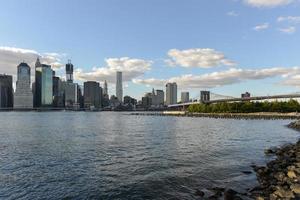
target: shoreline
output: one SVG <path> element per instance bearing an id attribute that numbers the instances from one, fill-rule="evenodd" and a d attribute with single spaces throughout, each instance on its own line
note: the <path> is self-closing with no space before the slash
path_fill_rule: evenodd
<path id="1" fill-rule="evenodd" d="M 251 166 L 256 173 L 256 175 L 259 185 L 250 191 L 252 197 L 260 200 L 269 199 L 300 199 L 300 138 L 296 143 L 283 145 L 279 148 L 275 147 L 264 150 L 266 155 L 277 156 L 272 161 L 267 162 L 265 166 Z M 287 127 L 300 131 L 300 121 L 296 121 L 287 125 Z"/>
<path id="2" fill-rule="evenodd" d="M 268 120 L 285 119 L 291 119 L 295 120 L 300 119 L 300 113 L 292 112 L 294 113 L 272 113 L 268 112 L 250 113 L 191 113 L 183 111 L 166 111 L 162 112 L 134 112 L 130 113 L 131 115 L 152 116 L 166 116 L 187 117 L 201 117 L 205 118 L 226 119 L 264 119 Z"/>
<path id="3" fill-rule="evenodd" d="M 296 143 L 288 144 L 284 144 L 279 147 L 271 147 L 265 150 L 265 156 L 274 156 L 274 159 L 270 160 L 266 164 L 262 166 L 258 166 L 254 164 L 250 166 L 253 169 L 250 171 L 242 171 L 242 173 L 251 175 L 253 170 L 259 184 L 248 189 L 243 193 L 238 192 L 230 188 L 217 187 L 211 188 L 204 188 L 201 190 L 196 190 L 195 195 L 200 197 L 204 199 L 211 199 L 238 200 L 245 199 L 268 200 L 278 200 L 282 199 L 286 200 L 293 199 L 300 199 L 300 137 Z M 300 121 L 294 121 L 287 125 L 287 127 L 300 131 Z"/>

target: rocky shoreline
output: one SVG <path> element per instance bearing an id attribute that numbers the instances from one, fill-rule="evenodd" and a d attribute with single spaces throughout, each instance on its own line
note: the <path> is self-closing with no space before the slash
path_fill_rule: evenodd
<path id="1" fill-rule="evenodd" d="M 244 193 L 239 193 L 231 189 L 219 188 L 217 187 L 204 190 L 197 190 L 195 195 L 201 197 L 201 199 L 209 199 L 215 200 L 219 199 L 230 200 L 250 199 L 263 200 L 279 200 L 300 199 L 300 138 L 297 143 L 293 144 L 288 144 L 283 146 L 279 148 L 273 147 L 275 148 L 266 149 L 265 152 L 266 155 L 276 156 L 276 158 L 265 165 L 267 166 L 260 166 L 252 165 L 253 170 L 256 174 L 259 185 L 251 189 Z M 300 121 L 289 123 L 288 127 L 295 129 L 300 131 Z M 246 173 L 252 173 L 251 171 Z"/>

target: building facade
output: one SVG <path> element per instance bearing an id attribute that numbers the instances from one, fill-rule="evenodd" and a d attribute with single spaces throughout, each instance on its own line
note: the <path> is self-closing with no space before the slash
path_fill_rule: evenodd
<path id="1" fill-rule="evenodd" d="M 71 64 L 71 60 L 68 60 L 68 63 L 66 65 L 66 81 L 69 83 L 73 83 L 73 71 L 74 67 L 72 63 Z"/>
<path id="2" fill-rule="evenodd" d="M 166 105 L 170 105 L 178 103 L 177 102 L 177 85 L 174 81 L 174 83 L 167 83 L 166 86 Z"/>
<path id="3" fill-rule="evenodd" d="M 181 92 L 181 101 L 182 103 L 186 103 L 189 102 L 189 92 Z"/>
<path id="4" fill-rule="evenodd" d="M 39 60 L 40 59 L 37 59 L 35 67 L 35 73 L 36 71 L 35 77 L 35 81 L 34 100 L 35 104 L 34 102 L 35 107 L 52 106 L 53 100 L 53 70 L 52 70 L 50 65 L 41 64 Z"/>
<path id="5" fill-rule="evenodd" d="M 28 109 L 33 108 L 33 95 L 32 91 L 30 87 L 31 83 L 31 71 L 29 65 L 26 63 L 23 62 L 19 64 L 17 68 L 17 75 L 16 90 L 14 96 L 14 108 L 19 109 Z"/>
<path id="6" fill-rule="evenodd" d="M 119 102 L 122 102 L 123 100 L 123 93 L 122 78 L 122 72 L 118 71 L 117 73 L 116 71 L 116 97 L 118 98 Z"/>
<path id="7" fill-rule="evenodd" d="M 8 75 L 1 75 L 0 73 L 0 108 L 13 108 L 13 95 L 12 76 Z"/>
<path id="8" fill-rule="evenodd" d="M 100 85 L 98 82 L 92 81 L 86 81 L 88 82 L 84 82 L 84 107 L 88 109 L 97 108 L 101 108 L 101 92 Z"/>

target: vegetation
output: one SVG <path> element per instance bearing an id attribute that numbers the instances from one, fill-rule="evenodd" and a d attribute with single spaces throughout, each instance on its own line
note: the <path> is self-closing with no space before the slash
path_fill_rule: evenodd
<path id="1" fill-rule="evenodd" d="M 300 110 L 300 104 L 295 100 L 290 99 L 292 100 L 285 102 L 273 101 L 275 102 L 253 102 L 247 101 L 243 102 L 225 103 L 226 102 L 221 103 L 209 104 L 197 104 L 191 105 L 187 108 L 189 112 L 204 113 L 243 113 L 264 112 L 279 112 L 283 113 L 294 112 L 299 112 Z"/>

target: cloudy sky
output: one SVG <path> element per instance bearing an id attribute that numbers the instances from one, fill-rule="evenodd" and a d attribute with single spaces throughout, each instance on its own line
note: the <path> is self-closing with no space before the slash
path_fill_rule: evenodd
<path id="1" fill-rule="evenodd" d="M 64 65 L 70 58 L 76 69 L 75 75 L 76 81 L 82 84 L 85 80 L 108 81 L 110 93 L 114 95 L 115 74 L 117 70 L 123 71 L 124 77 L 124 93 L 139 98 L 146 92 L 151 91 L 152 87 L 163 90 L 166 82 L 177 82 L 179 91 L 191 91 L 191 97 L 198 96 L 200 90 L 207 89 L 219 94 L 230 96 L 238 96 L 243 92 L 248 91 L 254 95 L 281 94 L 300 92 L 300 0 L 153 0 L 149 1 L 131 0 L 0 0 L 0 73 L 16 75 L 16 67 L 21 61 L 25 61 L 33 67 L 36 57 L 40 56 L 43 63 L 51 64 L 60 76 L 64 75 Z"/>

